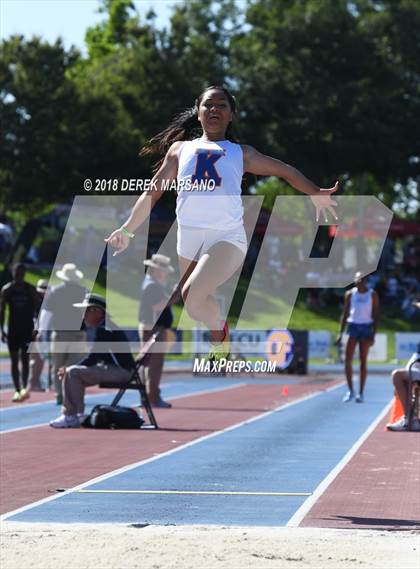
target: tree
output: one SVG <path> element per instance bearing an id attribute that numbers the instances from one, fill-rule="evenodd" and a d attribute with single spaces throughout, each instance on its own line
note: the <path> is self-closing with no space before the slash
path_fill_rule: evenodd
<path id="1" fill-rule="evenodd" d="M 0 79 L 2 86 L 0 94 L 0 118 L 3 126 L 1 136 L 0 181 L 1 185 L 0 200 L 1 205 L 5 210 L 11 207 L 25 209 L 29 213 L 41 207 L 45 202 L 54 201 L 66 192 L 74 181 L 73 175 L 75 167 L 74 154 L 75 135 L 71 128 L 71 117 L 74 106 L 75 93 L 73 87 L 66 77 L 66 71 L 78 60 L 79 54 L 75 49 L 66 52 L 60 40 L 51 45 L 36 37 L 28 41 L 21 36 L 14 36 L 2 43 L 0 51 Z"/>
<path id="2" fill-rule="evenodd" d="M 191 105 L 204 86 L 225 83 L 237 96 L 239 105 L 235 125 L 241 141 L 293 164 L 323 187 L 341 177 L 350 193 L 373 193 L 401 211 L 414 207 L 419 180 L 420 152 L 417 133 L 420 93 L 419 53 L 420 41 L 420 4 L 415 0 L 249 0 L 244 9 L 233 0 L 187 0 L 176 4 L 168 29 L 157 30 L 152 13 L 138 13 L 131 0 L 99 0 L 104 20 L 86 31 L 87 58 L 73 49 L 66 51 L 60 40 L 51 45 L 38 38 L 11 37 L 0 45 L 0 117 L 2 121 L 0 172 L 0 205 L 10 205 L 28 211 L 42 208 L 48 202 L 68 199 L 82 191 L 83 178 L 151 177 L 151 161 L 137 156 L 143 143 L 166 126 L 173 116 Z M 265 186 L 271 198 L 285 186 L 271 181 Z"/>
<path id="3" fill-rule="evenodd" d="M 195 96 L 205 87 L 214 84 L 222 84 L 230 81 L 230 67 L 229 54 L 231 40 L 240 28 L 239 21 L 239 10 L 234 0 L 224 0 L 217 2 L 213 0 L 193 0 L 177 5 L 171 20 L 171 27 L 167 39 L 165 53 L 170 55 L 172 62 L 176 63 L 184 82 L 184 87 Z"/>
<path id="4" fill-rule="evenodd" d="M 98 11 L 106 15 L 107 19 L 95 26 L 88 29 L 86 33 L 86 42 L 90 58 L 93 59 L 112 53 L 119 48 L 126 45 L 129 41 L 131 35 L 132 29 L 137 27 L 137 14 L 132 0 L 101 0 L 101 4 Z"/>
<path id="5" fill-rule="evenodd" d="M 89 177 L 116 177 L 133 178 L 150 177 L 150 161 L 138 159 L 138 151 L 147 139 L 151 138 L 174 111 L 167 103 L 171 97 L 172 68 L 168 66 L 160 46 L 161 34 L 154 28 L 152 14 L 147 15 L 144 24 L 130 2 L 126 0 L 102 0 L 102 11 L 108 16 L 103 22 L 87 31 L 86 38 L 89 55 L 72 69 L 71 76 L 79 94 L 84 110 L 80 121 L 84 124 L 83 145 L 85 150 L 83 171 Z"/>
<path id="6" fill-rule="evenodd" d="M 138 159 L 138 149 L 150 138 L 167 126 L 173 116 L 191 105 L 201 90 L 210 83 L 223 83 L 227 72 L 229 36 L 233 32 L 228 23 L 233 20 L 236 9 L 233 0 L 196 2 L 187 2 L 176 7 L 171 22 L 171 30 L 156 30 L 151 12 L 144 17 L 132 9 L 131 3 L 125 0 L 108 0 L 102 3 L 107 19 L 87 32 L 87 43 L 89 47 L 89 57 L 76 65 L 71 74 L 84 103 L 96 108 L 104 104 L 111 124 L 101 123 L 108 131 L 113 127 L 112 138 L 113 150 L 109 154 L 103 142 L 107 135 L 103 132 L 99 135 L 97 126 L 93 132 L 89 143 L 84 145 L 89 159 L 91 177 L 96 172 L 102 175 L 132 177 L 150 177 L 152 160 Z M 117 11 L 119 15 L 118 26 L 114 22 Z M 94 140 L 100 140 L 100 148 Z"/>
<path id="7" fill-rule="evenodd" d="M 245 136 L 263 150 L 274 154 L 296 165 L 320 184 L 329 184 L 337 177 L 357 179 L 370 171 L 381 188 L 384 201 L 390 206 L 396 198 L 395 183 L 405 184 L 418 175 L 418 166 L 411 157 L 419 155 L 415 116 L 419 109 L 419 65 L 415 55 L 419 44 L 420 5 L 409 0 L 402 2 L 372 2 L 365 0 L 351 3 L 343 0 L 257 0 L 249 3 L 246 15 L 247 30 L 232 39 L 231 75 L 235 76 L 243 105 L 241 119 Z M 353 183 L 352 192 L 364 193 L 365 187 Z"/>

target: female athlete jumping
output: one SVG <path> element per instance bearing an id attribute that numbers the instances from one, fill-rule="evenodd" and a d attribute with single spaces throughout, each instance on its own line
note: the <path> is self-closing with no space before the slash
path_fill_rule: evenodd
<path id="1" fill-rule="evenodd" d="M 276 176 L 282 178 L 299 191 L 310 196 L 316 208 L 316 219 L 327 210 L 336 218 L 334 207 L 337 203 L 329 196 L 338 189 L 338 181 L 333 188 L 322 190 L 291 166 L 271 157 L 261 154 L 251 146 L 238 144 L 232 132 L 232 122 L 236 108 L 235 99 L 226 88 L 218 86 L 206 87 L 196 101 L 194 107 L 177 116 L 168 128 L 149 141 L 140 154 L 158 153 L 163 159 L 158 165 L 153 181 L 155 191 L 151 192 L 152 208 L 171 182 L 176 180 L 178 191 L 176 210 L 178 224 L 177 247 L 181 277 L 182 294 L 187 311 L 192 318 L 205 324 L 209 330 L 212 347 L 210 358 L 215 359 L 226 357 L 229 352 L 229 337 L 227 325 L 221 321 L 219 307 L 214 297 L 217 288 L 228 280 L 243 263 L 248 248 L 242 217 L 241 183 L 244 172 L 264 176 Z M 143 222 L 148 214 L 148 192 L 144 192 L 137 201 L 126 222 L 112 233 L 105 241 L 117 249 L 116 254 L 126 249 L 134 232 Z"/>

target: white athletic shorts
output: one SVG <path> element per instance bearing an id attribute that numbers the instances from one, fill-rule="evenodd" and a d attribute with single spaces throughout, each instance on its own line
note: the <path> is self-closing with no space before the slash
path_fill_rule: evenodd
<path id="1" fill-rule="evenodd" d="M 246 255 L 248 246 L 246 234 L 243 225 L 233 230 L 214 229 L 185 226 L 178 226 L 177 239 L 177 251 L 178 255 L 187 259 L 196 261 L 214 245 L 220 242 L 226 242 L 231 243 L 240 249 Z"/>

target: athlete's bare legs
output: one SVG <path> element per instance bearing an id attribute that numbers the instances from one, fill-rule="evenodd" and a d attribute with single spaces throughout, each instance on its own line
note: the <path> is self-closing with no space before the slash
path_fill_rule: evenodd
<path id="1" fill-rule="evenodd" d="M 392 372 L 392 377 L 395 390 L 403 406 L 405 416 L 408 417 L 409 412 L 410 408 L 410 395 L 408 387 L 409 387 L 409 372 L 405 369 L 397 369 Z"/>
<path id="2" fill-rule="evenodd" d="M 189 274 L 182 288 L 182 294 L 188 314 L 196 320 L 204 323 L 210 332 L 210 338 L 212 342 L 217 343 L 223 340 L 224 332 L 220 328 L 220 308 L 214 296 L 218 287 L 227 281 L 238 269 L 242 265 L 245 255 L 239 248 L 229 242 L 218 242 L 209 251 L 202 256 L 191 270 L 191 260 L 179 257 L 181 275 Z"/>
<path id="3" fill-rule="evenodd" d="M 363 395 L 367 374 L 367 361 L 368 353 L 369 349 L 372 344 L 372 340 L 361 340 L 359 345 L 360 363 L 360 380 L 359 393 Z"/>
<path id="4" fill-rule="evenodd" d="M 345 371 L 347 383 L 349 391 L 353 392 L 353 367 L 352 362 L 355 349 L 357 344 L 357 340 L 353 337 L 349 337 L 347 342 L 345 354 Z"/>

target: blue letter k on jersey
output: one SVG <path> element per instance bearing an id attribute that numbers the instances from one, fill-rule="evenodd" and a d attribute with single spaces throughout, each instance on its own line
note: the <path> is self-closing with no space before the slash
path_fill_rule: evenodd
<path id="1" fill-rule="evenodd" d="M 192 177 L 192 182 L 199 181 L 199 182 L 212 180 L 215 182 L 215 186 L 220 186 L 222 179 L 219 175 L 214 164 L 224 155 L 224 152 L 203 150 L 199 150 L 197 153 L 197 159 L 195 171 Z"/>

